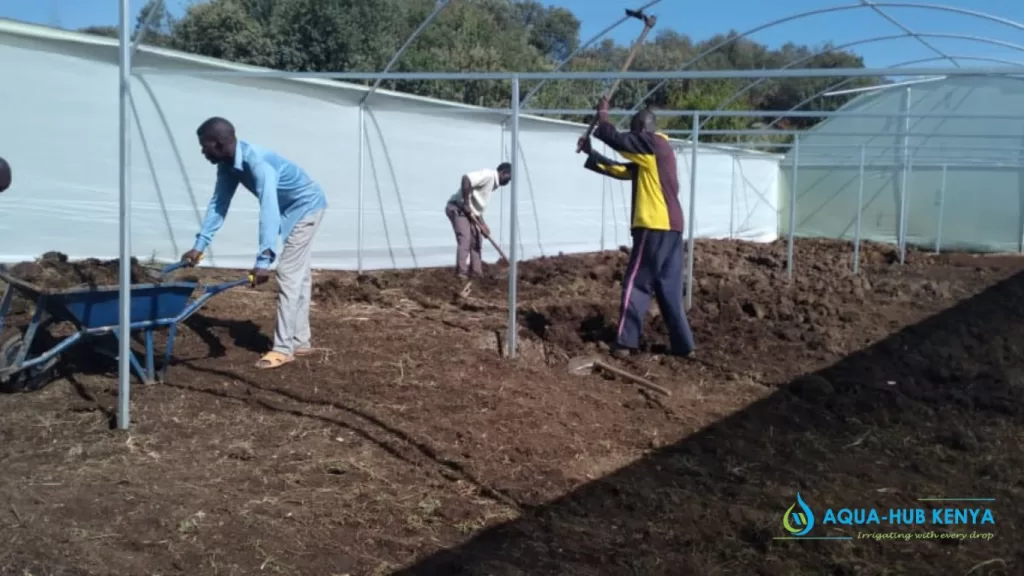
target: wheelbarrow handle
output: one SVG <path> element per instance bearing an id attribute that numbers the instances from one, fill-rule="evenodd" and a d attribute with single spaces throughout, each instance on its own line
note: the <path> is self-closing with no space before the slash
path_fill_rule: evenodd
<path id="1" fill-rule="evenodd" d="M 176 324 L 184 321 L 201 308 L 212 298 L 218 294 L 235 287 L 251 283 L 248 278 L 245 278 L 209 286 L 203 288 L 201 295 L 190 304 L 186 308 L 174 321 Z"/>
<path id="2" fill-rule="evenodd" d="M 204 295 L 212 296 L 233 288 L 244 285 L 252 285 L 252 280 L 248 277 L 245 278 L 231 281 L 206 287 L 203 291 Z"/>
<path id="3" fill-rule="evenodd" d="M 180 262 L 173 263 L 161 269 L 161 274 L 165 275 L 175 271 L 188 265 L 188 263 L 184 261 L 178 261 Z"/>
<path id="4" fill-rule="evenodd" d="M 181 260 L 177 262 L 171 264 L 165 267 L 160 272 L 165 275 L 184 267 L 192 267 L 196 265 L 203 260 L 203 254 L 199 254 L 201 255 L 193 262 L 185 260 Z"/>

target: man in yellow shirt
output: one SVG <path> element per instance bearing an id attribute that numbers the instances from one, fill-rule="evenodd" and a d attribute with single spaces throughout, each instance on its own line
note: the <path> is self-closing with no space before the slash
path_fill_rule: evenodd
<path id="1" fill-rule="evenodd" d="M 599 122 L 593 135 L 621 155 L 627 162 L 615 162 L 593 151 L 589 138 L 581 142 L 582 148 L 588 155 L 585 168 L 609 177 L 632 182 L 631 230 L 633 242 L 623 287 L 620 316 L 614 354 L 621 357 L 628 355 L 639 347 L 644 320 L 653 295 L 656 299 L 670 334 L 671 353 L 681 356 L 690 356 L 695 346 L 683 305 L 683 216 L 678 197 L 679 189 L 675 153 L 666 136 L 657 132 L 655 115 L 650 110 L 643 110 L 634 115 L 628 132 L 619 132 L 608 120 L 608 100 L 603 98 L 598 108 Z"/>

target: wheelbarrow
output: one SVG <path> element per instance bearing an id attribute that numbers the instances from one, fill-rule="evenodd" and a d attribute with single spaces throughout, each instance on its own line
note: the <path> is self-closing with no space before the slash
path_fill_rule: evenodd
<path id="1" fill-rule="evenodd" d="M 0 279 L 8 285 L 0 301 L 0 335 L 15 294 L 35 302 L 35 310 L 27 327 L 4 338 L 0 343 L 0 392 L 34 391 L 52 381 L 62 354 L 72 346 L 89 341 L 97 353 L 108 352 L 94 345 L 99 338 L 111 336 L 119 340 L 119 286 L 84 287 L 61 291 L 48 291 L 12 276 L 0 266 Z M 225 291 L 251 282 L 250 277 L 220 284 L 200 287 L 199 281 L 175 281 L 132 285 L 130 297 L 130 332 L 142 334 L 145 344 L 145 367 L 135 354 L 131 355 L 130 362 L 133 371 L 144 384 L 156 382 L 154 332 L 164 328 L 169 329 L 160 380 L 166 380 L 178 326 L 215 296 Z M 34 345 L 40 330 L 60 321 L 74 325 L 75 331 L 42 352 Z M 164 276 L 186 265 L 176 262 L 160 271 Z M 198 295 L 192 299 L 198 287 Z"/>

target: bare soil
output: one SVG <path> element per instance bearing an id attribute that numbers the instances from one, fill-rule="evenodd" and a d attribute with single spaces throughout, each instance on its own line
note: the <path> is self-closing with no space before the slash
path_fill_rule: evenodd
<path id="1" fill-rule="evenodd" d="M 259 371 L 252 365 L 270 345 L 274 319 L 274 287 L 240 288 L 213 299 L 179 334 L 169 382 L 132 388 L 132 429 L 112 432 L 117 400 L 112 368 L 82 346 L 64 359 L 60 377 L 39 392 L 0 396 L 0 575 L 248 574 L 608 574 L 763 575 L 1024 574 L 1024 512 L 1020 504 L 1024 463 L 1024 258 L 910 252 L 901 266 L 889 246 L 864 245 L 859 276 L 850 274 L 851 247 L 843 242 L 798 240 L 793 281 L 785 276 L 785 246 L 707 240 L 698 244 L 691 318 L 699 351 L 691 361 L 661 355 L 668 338 L 653 307 L 643 354 L 620 362 L 603 354 L 615 329 L 625 251 L 525 261 L 520 267 L 518 356 L 503 359 L 507 316 L 507 270 L 492 267 L 465 298 L 450 269 L 369 273 L 316 273 L 313 321 L 316 353 L 275 371 Z M 916 508 L 991 508 L 995 525 L 821 526 L 825 508 Z M 567 374 L 568 359 L 591 353 L 673 391 L 665 398 L 611 376 Z M 37 274 L 32 280 L 50 288 L 116 281 L 116 263 L 63 263 L 77 272 Z M 853 536 L 853 540 L 786 541 L 781 519 L 798 494 L 814 509 L 817 536 Z M 877 540 L 857 533 L 993 533 L 993 538 Z M 199 270 L 203 282 L 228 280 L 243 272 Z M 939 504 L 918 499 L 974 497 L 995 502 Z M 22 326 L 28 317 L 21 311 L 7 320 Z"/>
<path id="2" fill-rule="evenodd" d="M 71 262 L 65 254 L 58 252 L 48 252 L 40 257 L 37 261 L 20 263 L 10 267 L 10 274 L 26 282 L 52 290 L 60 290 L 83 287 L 93 287 L 118 284 L 119 260 L 109 260 L 89 259 Z M 145 283 L 159 281 L 159 276 L 153 271 L 145 268 L 133 257 L 131 263 L 132 283 Z"/>

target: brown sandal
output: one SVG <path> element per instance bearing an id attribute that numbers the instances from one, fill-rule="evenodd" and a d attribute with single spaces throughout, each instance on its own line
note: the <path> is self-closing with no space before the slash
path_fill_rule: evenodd
<path id="1" fill-rule="evenodd" d="M 287 356 L 276 351 L 272 351 L 264 355 L 256 364 L 257 369 L 268 369 L 277 368 L 293 361 L 294 361 L 294 357 Z"/>

